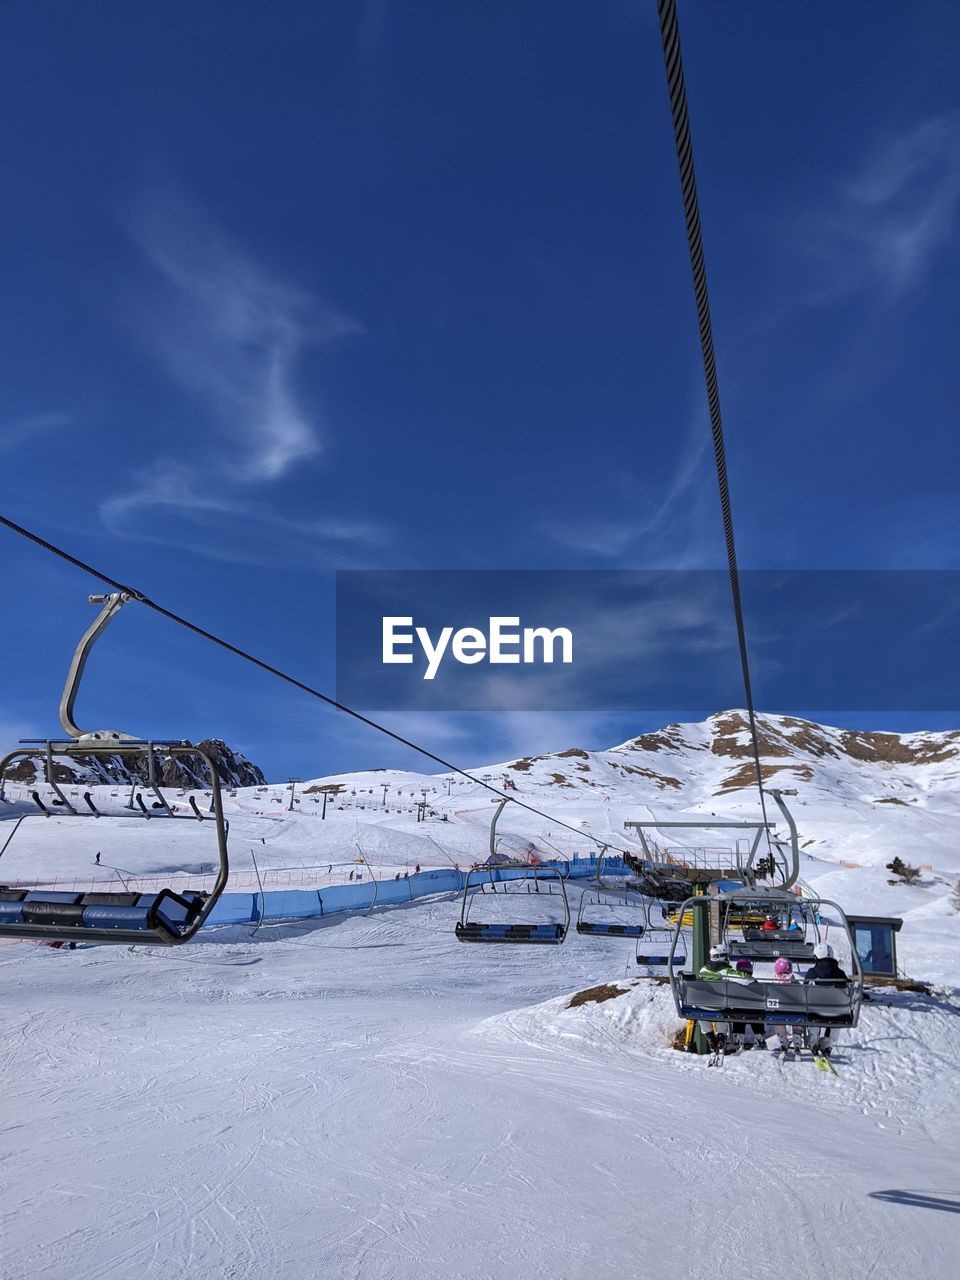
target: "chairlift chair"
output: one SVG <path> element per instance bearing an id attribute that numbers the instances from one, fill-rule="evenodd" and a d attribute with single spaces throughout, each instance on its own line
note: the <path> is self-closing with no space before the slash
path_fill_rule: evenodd
<path id="1" fill-rule="evenodd" d="M 807 899 L 808 904 L 819 916 L 824 906 L 835 912 L 838 923 L 831 935 L 845 938 L 852 971 L 848 980 L 842 983 L 779 982 L 763 978 L 727 979 L 701 979 L 698 975 L 682 971 L 685 959 L 679 954 L 680 926 L 675 931 L 669 958 L 669 977 L 678 1015 L 685 1019 L 704 1022 L 759 1022 L 794 1025 L 804 1027 L 852 1027 L 857 1024 L 863 995 L 863 972 L 846 916 L 837 903 L 824 899 Z M 721 912 L 743 901 L 745 896 L 742 890 L 721 893 L 710 899 L 711 904 L 719 902 Z M 692 908 L 697 899 L 691 898 L 683 906 Z"/>
<path id="2" fill-rule="evenodd" d="M 628 889 L 625 876 L 604 879 L 604 849 L 597 856 L 597 873 L 594 885 L 581 892 L 575 928 L 577 933 L 605 939 L 641 938 L 644 932 L 643 901 L 639 894 Z"/>
<path id="3" fill-rule="evenodd" d="M 93 644 L 115 614 L 132 597 L 124 593 L 90 597 L 90 602 L 104 607 L 80 641 L 71 664 L 60 705 L 60 721 L 69 738 L 61 740 L 29 741 L 0 760 L 0 780 L 14 760 L 29 759 L 42 766 L 45 783 L 55 798 L 47 807 L 38 787 L 31 794 L 41 816 L 50 817 L 55 804 L 57 816 L 94 820 L 104 816 L 87 789 L 83 794 L 83 805 L 75 804 L 56 781 L 55 759 L 66 758 L 86 763 L 92 759 L 117 757 L 144 765 L 147 782 L 142 786 L 155 797 L 148 808 L 137 790 L 138 805 L 123 808 L 116 816 L 135 821 L 186 821 L 212 824 L 218 849 L 218 868 L 212 889 L 164 889 L 151 893 L 101 891 L 79 892 L 53 892 L 38 885 L 0 884 L 0 936 L 64 942 L 80 941 L 125 944 L 179 945 L 191 939 L 204 924 L 226 885 L 229 872 L 227 844 L 228 824 L 224 818 L 220 782 L 214 760 L 205 752 L 187 742 L 142 740 L 116 731 L 83 732 L 72 717 L 82 673 Z M 157 767 L 160 758 L 199 759 L 207 768 L 211 781 L 212 813 L 201 813 L 191 796 L 191 813 L 174 813 L 159 787 Z"/>
<path id="4" fill-rule="evenodd" d="M 513 863 L 498 865 L 488 864 L 480 874 L 484 877 L 479 884 L 472 877 L 479 873 L 470 873 L 465 876 L 460 918 L 455 927 L 456 937 L 462 942 L 470 942 L 559 945 L 564 942 L 571 921 L 564 874 L 556 867 Z M 491 908 L 495 900 L 497 913 L 522 906 L 520 913 L 528 918 L 523 922 L 473 919 L 474 910 L 482 903 L 481 911 Z M 528 917 L 543 910 L 550 910 L 550 918 L 531 921 Z"/>
<path id="5" fill-rule="evenodd" d="M 670 947 L 677 929 L 670 923 L 667 907 L 660 901 L 647 899 L 644 904 L 645 924 L 643 933 L 637 944 L 636 955 L 636 965 L 645 968 L 666 969 L 669 963 Z M 681 933 L 684 940 L 683 950 L 677 957 L 677 964 L 686 964 L 686 948 L 689 942 L 685 934 Z M 681 932 L 683 928 L 683 913 L 679 913 Z"/>
<path id="6" fill-rule="evenodd" d="M 744 893 L 735 905 L 728 905 L 721 921 L 724 940 L 733 959 L 745 958 L 755 962 L 772 962 L 781 957 L 802 963 L 814 963 L 814 947 L 821 939 L 819 913 L 808 899 L 799 898 L 793 894 L 771 890 L 757 891 L 755 895 Z M 779 927 L 763 929 L 763 922 L 772 916 Z"/>

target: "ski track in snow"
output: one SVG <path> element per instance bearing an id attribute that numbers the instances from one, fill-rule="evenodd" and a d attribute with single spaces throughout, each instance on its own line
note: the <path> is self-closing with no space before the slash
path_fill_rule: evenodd
<path id="1" fill-rule="evenodd" d="M 132 1276 L 377 1278 L 649 1277 L 658 1280 L 783 1272 L 798 1276 L 945 1277 L 954 1275 L 960 1215 L 873 1199 L 869 1193 L 897 1188 L 960 1201 L 957 1178 L 960 1135 L 954 1102 L 960 1057 L 960 1001 L 895 994 L 865 1008 L 861 1025 L 836 1050 L 839 1078 L 756 1051 L 729 1059 L 720 1072 L 666 1047 L 677 1022 L 665 986 L 625 980 L 626 996 L 570 1011 L 556 993 L 618 979 L 629 948 L 581 938 L 563 949 L 463 947 L 452 938 L 453 902 L 436 901 L 311 930 L 262 930 L 256 941 L 208 941 L 174 952 L 97 948 L 62 953 L 24 943 L 3 947 L 3 1121 L 7 1162 L 3 1276 L 111 1280 Z"/>

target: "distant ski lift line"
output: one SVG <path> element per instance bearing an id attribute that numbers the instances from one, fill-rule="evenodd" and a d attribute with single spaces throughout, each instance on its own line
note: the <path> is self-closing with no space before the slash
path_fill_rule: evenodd
<path id="1" fill-rule="evenodd" d="M 320 701 L 360 722 L 496 796 L 578 836 L 581 840 L 588 839 L 599 845 L 604 843 L 622 853 L 630 851 L 612 843 L 608 835 L 603 842 L 585 828 L 578 827 L 509 794 L 422 746 L 250 653 L 155 602 L 138 590 L 122 583 L 1 514 L 0 524 L 44 550 L 158 614 Z"/>

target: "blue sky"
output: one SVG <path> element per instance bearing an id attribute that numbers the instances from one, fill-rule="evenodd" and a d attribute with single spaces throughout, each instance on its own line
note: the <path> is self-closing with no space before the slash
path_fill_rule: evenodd
<path id="1" fill-rule="evenodd" d="M 181 612 L 322 687 L 334 688 L 333 572 L 337 569 L 721 567 L 722 542 L 654 3 L 465 5 L 70 3 L 4 5 L 3 133 L 0 490 L 3 511 Z M 957 216 L 960 203 L 960 9 L 952 3 L 682 5 L 680 11 L 741 562 L 752 568 L 960 568 Z M 80 712 L 93 722 L 152 735 L 224 736 L 276 776 L 389 764 L 417 766 L 414 758 L 131 605 L 105 640 Z M 65 661 L 90 612 L 81 576 L 0 532 L 4 598 L 0 737 L 52 732 Z M 393 724 L 467 764 L 571 744 L 611 745 L 663 717 L 625 714 L 392 715 Z M 855 722 L 945 728 L 956 716 L 883 714 Z"/>

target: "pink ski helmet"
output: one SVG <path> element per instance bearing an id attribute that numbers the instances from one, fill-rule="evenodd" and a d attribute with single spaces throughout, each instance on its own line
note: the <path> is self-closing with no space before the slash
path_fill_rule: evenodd
<path id="1" fill-rule="evenodd" d="M 774 965 L 774 973 L 780 976 L 792 973 L 793 966 L 791 960 L 784 956 L 780 956 L 776 961 Z"/>
<path id="2" fill-rule="evenodd" d="M 737 971 L 743 973 L 752 975 L 753 971 L 753 965 L 750 959 L 744 957 L 737 960 L 735 966 Z"/>

